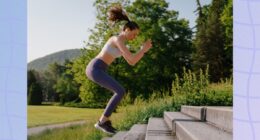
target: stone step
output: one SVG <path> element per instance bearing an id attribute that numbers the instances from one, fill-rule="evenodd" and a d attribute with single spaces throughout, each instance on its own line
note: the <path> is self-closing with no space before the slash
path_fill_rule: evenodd
<path id="1" fill-rule="evenodd" d="M 105 137 L 103 138 L 101 139 L 103 140 L 111 140 L 111 137 Z"/>
<path id="2" fill-rule="evenodd" d="M 125 136 L 124 138 L 126 138 L 123 140 L 145 140 L 146 133 L 147 129 L 147 124 L 135 124 L 135 126 L 134 124 Z"/>
<path id="3" fill-rule="evenodd" d="M 124 138 L 127 133 L 127 131 L 121 131 L 117 132 L 111 139 L 108 140 L 124 140 Z"/>
<path id="4" fill-rule="evenodd" d="M 157 135 L 149 135 L 146 140 L 177 140 L 177 138 L 173 136 Z"/>
<path id="5" fill-rule="evenodd" d="M 232 107 L 206 107 L 206 121 L 211 124 L 222 129 L 231 133 L 232 133 L 233 127 L 233 114 Z"/>
<path id="6" fill-rule="evenodd" d="M 148 124 L 147 127 L 146 136 L 145 140 L 155 140 L 160 138 L 160 140 L 173 140 L 174 138 L 174 137 L 171 133 L 171 131 L 169 127 L 167 125 L 163 118 L 149 118 Z"/>
<path id="7" fill-rule="evenodd" d="M 214 126 L 210 125 L 205 122 L 201 122 L 183 121 L 178 121 L 180 122 L 176 122 L 176 135 L 178 140 L 232 140 L 232 134 L 222 130 Z"/>
<path id="8" fill-rule="evenodd" d="M 206 110 L 204 106 L 187 106 L 183 105 L 182 107 L 181 105 L 181 112 L 185 114 L 200 120 L 203 121 L 207 120 L 206 119 L 206 113 L 205 109 Z"/>
<path id="9" fill-rule="evenodd" d="M 176 125 L 175 125 L 177 121 L 194 121 L 198 120 L 194 118 L 184 114 L 180 112 L 164 112 L 164 119 L 166 123 L 170 129 L 171 131 L 172 129 L 172 134 L 175 135 L 176 133 Z"/>

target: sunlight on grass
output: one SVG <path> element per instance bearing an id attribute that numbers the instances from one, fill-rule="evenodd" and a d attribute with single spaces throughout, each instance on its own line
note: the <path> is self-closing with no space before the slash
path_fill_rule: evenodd
<path id="1" fill-rule="evenodd" d="M 32 127 L 34 126 L 50 124 L 66 122 L 70 121 L 83 120 L 97 120 L 102 113 L 103 111 L 103 109 L 94 109 L 78 108 L 74 108 L 55 106 L 28 106 L 28 127 Z"/>

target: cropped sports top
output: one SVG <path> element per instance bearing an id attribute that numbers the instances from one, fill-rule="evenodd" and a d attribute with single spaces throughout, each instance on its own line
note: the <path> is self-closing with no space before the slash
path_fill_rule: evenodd
<path id="1" fill-rule="evenodd" d="M 121 55 L 121 51 L 116 47 L 112 46 L 112 44 L 106 43 L 102 49 L 101 52 L 103 53 L 107 53 L 114 57 L 115 58 L 122 56 Z"/>

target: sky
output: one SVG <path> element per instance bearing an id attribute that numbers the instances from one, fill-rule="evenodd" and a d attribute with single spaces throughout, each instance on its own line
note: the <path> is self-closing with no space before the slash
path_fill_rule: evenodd
<path id="1" fill-rule="evenodd" d="M 93 7 L 94 0 L 28 0 L 27 3 L 28 24 L 27 28 L 28 32 L 27 63 L 38 58 L 43 57 L 52 53 L 68 49 L 83 48 L 85 44 L 82 42 L 87 40 L 90 34 L 89 30 L 94 28 L 96 18 L 96 14 L 95 7 Z M 197 16 L 194 12 L 196 9 L 196 0 L 166 0 L 169 4 L 169 9 L 174 10 L 179 12 L 179 18 L 184 18 L 190 21 L 190 27 L 193 27 L 195 24 L 196 16 Z M 201 0 L 201 5 L 208 4 L 213 0 Z"/>

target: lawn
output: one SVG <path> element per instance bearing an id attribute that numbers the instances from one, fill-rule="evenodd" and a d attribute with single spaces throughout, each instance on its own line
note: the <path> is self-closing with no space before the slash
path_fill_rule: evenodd
<path id="1" fill-rule="evenodd" d="M 76 108 L 65 107 L 55 106 L 28 106 L 28 127 L 32 127 L 42 125 L 52 124 L 59 123 L 67 122 L 71 121 L 84 120 L 98 120 L 103 111 L 103 109 L 96 109 Z"/>

